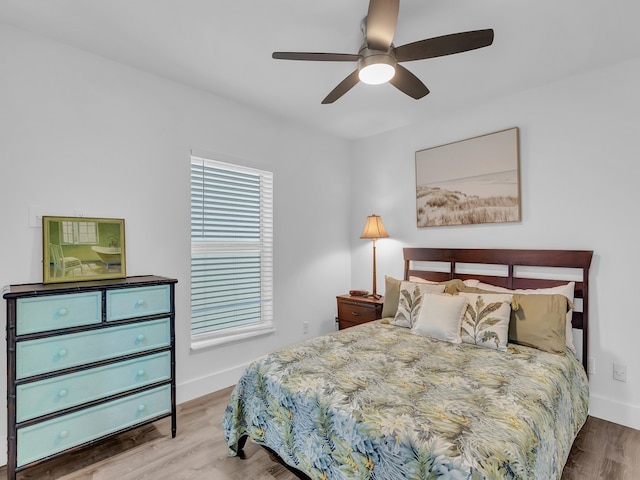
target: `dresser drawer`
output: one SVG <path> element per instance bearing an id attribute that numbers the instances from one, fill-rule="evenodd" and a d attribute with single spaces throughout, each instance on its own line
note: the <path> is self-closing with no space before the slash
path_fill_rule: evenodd
<path id="1" fill-rule="evenodd" d="M 21 335 L 84 325 L 100 323 L 102 310 L 101 305 L 101 292 L 57 295 L 25 298 L 18 299 L 16 309 L 16 334 Z"/>
<path id="2" fill-rule="evenodd" d="M 171 412 L 171 387 L 167 385 L 99 405 L 27 427 L 18 429 L 17 436 L 19 448 L 17 454 L 17 465 L 21 466 L 31 462 L 54 454 L 75 446 L 83 444 L 104 436 Z"/>
<path id="3" fill-rule="evenodd" d="M 34 340 L 16 342 L 16 379 L 21 379 L 36 375 L 108 359 L 170 345 L 170 318 L 164 318 L 150 321 L 114 326 L 106 328 Z"/>
<path id="4" fill-rule="evenodd" d="M 107 321 L 119 320 L 163 313 L 169 313 L 171 308 L 170 289 L 169 285 L 160 285 L 147 287 L 118 289 L 106 291 L 106 313 Z"/>
<path id="5" fill-rule="evenodd" d="M 138 358 L 26 384 L 18 385 L 16 389 L 16 421 L 20 422 L 110 396 L 171 378 L 171 368 L 170 353 L 169 351 Z"/>

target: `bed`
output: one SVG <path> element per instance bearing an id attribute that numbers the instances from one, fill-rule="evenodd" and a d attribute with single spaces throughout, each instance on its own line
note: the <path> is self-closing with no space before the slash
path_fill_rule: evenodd
<path id="1" fill-rule="evenodd" d="M 395 310 L 394 316 L 318 337 L 264 356 L 249 365 L 232 393 L 223 420 L 223 432 L 231 455 L 239 455 L 248 437 L 268 450 L 301 479 L 560 479 L 572 443 L 588 415 L 588 381 L 585 367 L 588 356 L 588 282 L 592 251 L 404 248 L 404 280 L 385 279 L 385 310 Z M 579 349 L 564 336 L 573 327 L 583 331 Z M 517 335 L 505 342 L 502 328 L 506 322 Z M 406 326 L 403 311 L 420 311 Z M 459 318 L 457 324 L 438 320 L 446 317 Z M 401 286 L 396 298 L 393 280 Z M 584 360 L 580 362 L 572 350 L 577 349 Z M 565 292 L 568 284 L 572 288 L 571 300 Z"/>

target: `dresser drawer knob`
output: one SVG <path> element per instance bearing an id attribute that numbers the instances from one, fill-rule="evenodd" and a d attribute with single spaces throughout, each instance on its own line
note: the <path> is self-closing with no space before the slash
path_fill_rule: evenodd
<path id="1" fill-rule="evenodd" d="M 146 405 L 142 404 L 138 406 L 137 411 L 140 412 L 144 412 L 146 409 Z"/>
<path id="2" fill-rule="evenodd" d="M 146 373 L 144 369 L 139 369 L 137 372 L 137 377 L 143 377 L 145 374 Z"/>
<path id="3" fill-rule="evenodd" d="M 138 307 L 142 307 L 146 305 L 146 301 L 143 299 L 139 299 L 138 301 L 137 299 L 135 306 Z"/>
<path id="4" fill-rule="evenodd" d="M 57 311 L 58 316 L 62 317 L 67 315 L 68 313 L 68 309 L 64 307 L 62 307 Z"/>
<path id="5" fill-rule="evenodd" d="M 140 343 L 144 341 L 146 338 L 144 334 L 138 334 L 136 338 L 136 343 Z"/>
<path id="6" fill-rule="evenodd" d="M 64 439 L 68 437 L 69 436 L 69 432 L 66 430 L 62 430 L 59 434 L 59 438 Z"/>
<path id="7" fill-rule="evenodd" d="M 58 351 L 58 357 L 62 358 L 67 356 L 68 352 L 67 349 L 63 348 Z"/>
<path id="8" fill-rule="evenodd" d="M 62 398 L 67 396 L 68 394 L 68 390 L 66 389 L 61 389 L 58 394 L 58 396 Z"/>

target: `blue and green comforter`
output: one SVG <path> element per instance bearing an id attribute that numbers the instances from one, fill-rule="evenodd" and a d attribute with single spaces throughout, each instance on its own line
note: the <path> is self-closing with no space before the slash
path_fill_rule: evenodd
<path id="1" fill-rule="evenodd" d="M 224 435 L 232 456 L 238 453 L 238 442 L 246 435 L 277 453 L 287 464 L 318 480 L 358 479 L 383 480 L 408 479 L 559 479 L 574 438 L 586 419 L 588 404 L 588 383 L 583 368 L 573 354 L 559 355 L 511 344 L 506 352 L 465 344 L 457 345 L 412 334 L 409 329 L 373 322 L 316 338 L 262 357 L 248 367 L 232 394 L 223 419 Z"/>

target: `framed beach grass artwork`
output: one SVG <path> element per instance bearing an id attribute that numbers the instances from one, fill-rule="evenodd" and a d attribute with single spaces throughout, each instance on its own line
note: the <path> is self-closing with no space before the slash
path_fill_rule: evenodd
<path id="1" fill-rule="evenodd" d="M 521 218 L 521 207 L 519 161 L 519 129 L 516 127 L 483 135 L 464 140 L 422 150 L 416 152 L 416 192 L 417 226 L 423 227 L 511 222 L 518 222 Z"/>

